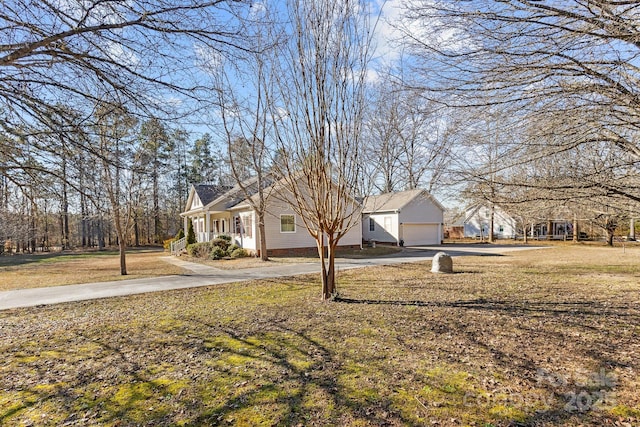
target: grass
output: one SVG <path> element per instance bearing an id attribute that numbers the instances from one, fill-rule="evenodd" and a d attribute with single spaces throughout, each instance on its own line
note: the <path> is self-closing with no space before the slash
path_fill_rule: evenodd
<path id="1" fill-rule="evenodd" d="M 569 426 L 638 425 L 640 418 L 639 344 L 640 328 L 640 250 L 563 246 L 539 251 L 514 252 L 504 256 L 454 258 L 455 275 L 432 275 L 429 262 L 352 270 L 339 273 L 339 301 L 321 304 L 316 275 L 220 286 L 0 312 L 0 425 L 317 425 L 356 426 L 379 425 Z"/>
<path id="2" fill-rule="evenodd" d="M 250 268 L 265 268 L 282 265 L 283 264 L 317 262 L 320 257 L 316 254 L 312 255 L 276 256 L 269 257 L 269 262 L 263 262 L 259 258 L 251 257 L 232 259 L 226 259 L 214 260 L 182 255 L 181 258 L 187 261 L 208 265 L 217 268 L 225 270 L 234 270 Z M 401 248 L 390 246 L 379 246 L 375 248 L 367 247 L 360 249 L 339 249 L 337 256 L 338 258 L 357 259 L 369 258 L 400 253 Z"/>
<path id="3" fill-rule="evenodd" d="M 90 252 L 71 252 L 5 256 L 0 256 L 0 291 L 40 287 L 44 287 L 129 279 L 177 274 L 181 274 L 183 269 L 157 259 L 168 254 L 160 250 L 154 249 L 132 249 L 127 252 L 127 276 L 120 276 L 119 255 L 118 251 Z"/>

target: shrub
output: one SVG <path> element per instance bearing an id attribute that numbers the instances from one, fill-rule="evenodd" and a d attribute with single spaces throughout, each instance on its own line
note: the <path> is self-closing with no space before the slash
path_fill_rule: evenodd
<path id="1" fill-rule="evenodd" d="M 175 238 L 175 240 L 179 240 L 185 237 L 184 230 L 181 228 L 177 234 Z"/>
<path id="2" fill-rule="evenodd" d="M 187 245 L 187 253 L 189 256 L 196 257 L 204 258 L 208 257 L 208 256 L 211 251 L 212 245 L 208 242 L 202 242 L 198 243 L 195 243 Z"/>
<path id="3" fill-rule="evenodd" d="M 237 247 L 236 249 L 235 249 L 231 252 L 230 253 L 231 258 L 240 258 L 247 257 L 250 255 L 249 254 L 245 249 Z"/>
<path id="4" fill-rule="evenodd" d="M 222 250 L 226 252 L 228 249 L 230 245 L 230 237 L 228 236 L 219 236 L 219 237 L 215 239 L 212 241 L 213 245 L 222 248 Z M 223 238 L 224 237 L 229 237 L 229 239 Z"/>
<path id="5" fill-rule="evenodd" d="M 216 260 L 222 259 L 223 258 L 227 256 L 227 252 L 225 250 L 218 246 L 213 246 L 209 254 L 210 258 Z"/>
<path id="6" fill-rule="evenodd" d="M 163 241 L 163 246 L 165 250 L 169 250 L 170 248 L 171 243 L 177 240 L 179 240 L 175 238 L 171 238 Z M 0 252 L 1 254 L 1 249 Z"/>
<path id="7" fill-rule="evenodd" d="M 193 223 L 190 219 L 189 222 L 187 234 L 187 238 L 186 242 L 188 245 L 193 244 L 197 242 L 193 226 Z"/>
<path id="8" fill-rule="evenodd" d="M 230 243 L 232 239 L 230 235 L 222 235 L 218 236 L 218 238 L 226 241 L 229 243 Z"/>

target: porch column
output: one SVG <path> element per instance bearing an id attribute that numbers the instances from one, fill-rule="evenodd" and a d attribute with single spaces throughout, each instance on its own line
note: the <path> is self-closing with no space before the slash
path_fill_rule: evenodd
<path id="1" fill-rule="evenodd" d="M 636 240 L 635 227 L 635 218 L 631 218 L 630 221 L 630 227 L 629 236 L 629 240 Z"/>
<path id="2" fill-rule="evenodd" d="M 184 233 L 184 235 L 187 236 L 188 232 L 188 220 L 189 220 L 187 216 L 185 216 L 184 218 L 183 216 L 183 221 L 184 229 L 183 227 Z"/>

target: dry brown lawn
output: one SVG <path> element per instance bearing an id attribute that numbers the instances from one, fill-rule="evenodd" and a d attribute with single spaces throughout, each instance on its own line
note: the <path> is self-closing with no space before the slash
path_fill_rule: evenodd
<path id="1" fill-rule="evenodd" d="M 640 249 L 562 246 L 543 250 L 512 253 L 502 256 L 454 258 L 456 275 L 431 275 L 429 262 L 352 270 L 340 273 L 338 301 L 320 303 L 317 276 L 278 279 L 0 312 L 0 425 L 150 425 L 459 426 L 635 426 L 640 424 Z"/>
<path id="2" fill-rule="evenodd" d="M 163 251 L 153 249 L 137 250 L 127 251 L 127 265 L 128 275 L 120 276 L 119 257 L 118 252 L 111 251 L 97 252 L 71 252 L 5 256 L 0 257 L 0 291 L 6 290 L 32 288 L 129 279 L 179 274 L 184 273 L 183 269 L 160 260 L 159 257 L 169 255 Z"/>
<path id="3" fill-rule="evenodd" d="M 320 258 L 316 255 L 292 256 L 286 256 L 270 257 L 270 262 L 262 262 L 259 258 L 251 257 L 232 259 L 223 259 L 217 260 L 205 259 L 183 255 L 180 257 L 186 261 L 199 263 L 225 270 L 235 270 L 249 268 L 265 268 L 277 266 L 284 264 L 316 262 Z M 375 248 L 366 247 L 359 249 L 340 250 L 337 254 L 338 258 L 366 258 L 375 257 L 398 253 L 401 249 L 397 247 L 389 246 L 379 246 Z"/>

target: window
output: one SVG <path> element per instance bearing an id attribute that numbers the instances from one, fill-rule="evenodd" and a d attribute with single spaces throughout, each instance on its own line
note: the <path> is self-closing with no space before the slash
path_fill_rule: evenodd
<path id="1" fill-rule="evenodd" d="M 234 233 L 238 235 L 242 234 L 241 222 L 241 218 L 238 216 L 236 216 L 232 219 L 234 219 Z"/>
<path id="2" fill-rule="evenodd" d="M 252 223 L 252 216 L 249 214 L 250 215 L 242 216 L 242 225 L 244 233 L 244 235 L 248 238 L 252 238 L 252 228 L 253 230 Z"/>
<path id="3" fill-rule="evenodd" d="M 375 231 L 375 221 L 374 219 L 370 217 L 369 220 L 369 231 Z"/>
<path id="4" fill-rule="evenodd" d="M 284 214 L 280 216 L 280 224 L 281 232 L 284 233 L 293 233 L 296 231 L 295 226 L 295 216 L 293 215 Z"/>
<path id="5" fill-rule="evenodd" d="M 385 231 L 390 232 L 392 232 L 392 217 L 388 216 L 385 216 L 384 219 L 384 227 Z"/>
<path id="6" fill-rule="evenodd" d="M 504 232 L 504 227 L 505 226 L 501 225 L 499 227 L 499 232 L 502 233 Z"/>

